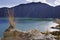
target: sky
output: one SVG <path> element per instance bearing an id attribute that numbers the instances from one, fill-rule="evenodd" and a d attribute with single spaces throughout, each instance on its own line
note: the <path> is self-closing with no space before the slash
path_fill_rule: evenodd
<path id="1" fill-rule="evenodd" d="M 60 5 L 60 0 L 0 0 L 0 7 L 12 7 L 20 4 L 24 4 L 32 2 L 40 2 L 45 3 L 51 6 L 55 6 Z"/>

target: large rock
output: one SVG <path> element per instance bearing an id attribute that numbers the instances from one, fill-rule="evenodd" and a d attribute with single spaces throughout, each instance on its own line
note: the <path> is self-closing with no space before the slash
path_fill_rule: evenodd
<path id="1" fill-rule="evenodd" d="M 53 38 L 52 35 L 45 35 L 40 32 L 41 31 L 34 29 L 36 30 L 32 30 L 25 32 L 14 29 L 6 29 L 4 33 L 3 38 L 0 40 L 43 40 L 51 39 L 51 36 Z M 47 38 L 48 39 L 46 39 L 46 38 Z M 53 40 L 54 39 L 52 39 L 52 40 Z"/>
<path id="2" fill-rule="evenodd" d="M 35 29 L 36 30 L 31 30 L 27 32 L 30 33 L 32 35 L 31 39 L 34 40 L 41 40 L 42 39 L 43 40 L 44 36 L 40 31 Z"/>
<path id="3" fill-rule="evenodd" d="M 6 29 L 3 35 L 3 38 L 0 40 L 30 40 L 30 36 L 31 37 L 29 33 L 24 32 L 16 29 L 14 27 L 13 29 L 9 27 L 10 28 Z"/>
<path id="4" fill-rule="evenodd" d="M 4 38 L 3 36 L 2 40 L 26 40 L 30 39 L 30 34 L 22 32 L 16 30 L 14 31 L 4 32 Z"/>

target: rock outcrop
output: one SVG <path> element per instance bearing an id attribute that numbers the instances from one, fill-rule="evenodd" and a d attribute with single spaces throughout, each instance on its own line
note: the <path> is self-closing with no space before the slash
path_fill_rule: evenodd
<path id="1" fill-rule="evenodd" d="M 6 29 L 3 35 L 4 35 L 2 39 L 3 40 L 30 40 L 30 36 L 31 37 L 29 33 L 22 32 L 18 30 L 14 29 Z"/>
<path id="2" fill-rule="evenodd" d="M 36 30 L 31 30 L 27 32 L 30 33 L 32 36 L 32 38 L 30 39 L 35 40 L 39 40 L 43 39 L 44 35 L 38 30 L 34 29 Z"/>
<path id="3" fill-rule="evenodd" d="M 32 30 L 25 32 L 14 29 L 15 30 L 11 31 L 13 29 L 10 29 L 10 31 L 5 31 L 4 34 L 3 38 L 0 40 L 49 40 L 47 39 L 51 40 L 55 40 L 53 36 L 50 34 L 46 35 L 41 33 L 40 31 L 36 30 Z"/>

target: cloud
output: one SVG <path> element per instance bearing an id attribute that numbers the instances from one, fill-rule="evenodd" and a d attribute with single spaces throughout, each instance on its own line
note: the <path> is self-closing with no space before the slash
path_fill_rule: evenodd
<path id="1" fill-rule="evenodd" d="M 27 0 L 25 1 L 32 2 L 41 2 L 45 3 L 47 1 L 45 0 Z"/>
<path id="2" fill-rule="evenodd" d="M 19 1 L 15 0 L 6 0 L 8 1 L 4 0 L 0 0 L 0 8 L 3 7 L 13 7 L 17 5 L 27 3 L 26 0 L 17 0 Z"/>
<path id="3" fill-rule="evenodd" d="M 54 5 L 60 5 L 60 0 L 56 0 L 54 3 L 56 4 Z"/>
<path id="4" fill-rule="evenodd" d="M 19 1 L 15 0 L 11 0 L 13 1 L 9 0 L 5 1 L 6 0 L 1 0 L 0 3 L 0 7 L 12 7 L 17 5 L 22 4 L 33 2 L 40 2 L 48 4 L 52 6 L 55 6 L 60 5 L 60 0 L 17 0 Z"/>

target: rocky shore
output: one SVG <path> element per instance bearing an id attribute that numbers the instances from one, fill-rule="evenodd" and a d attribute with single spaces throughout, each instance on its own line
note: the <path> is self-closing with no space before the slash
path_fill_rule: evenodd
<path id="1" fill-rule="evenodd" d="M 55 40 L 53 36 L 51 35 L 45 35 L 40 32 L 41 31 L 36 30 L 32 30 L 25 32 L 20 31 L 15 29 L 12 31 L 11 32 L 12 29 L 8 30 L 5 30 L 3 38 L 0 39 L 1 40 Z M 49 36 L 50 36 L 50 37 L 49 38 Z"/>

